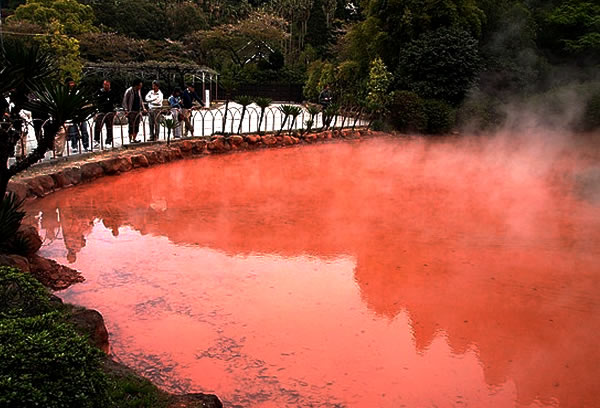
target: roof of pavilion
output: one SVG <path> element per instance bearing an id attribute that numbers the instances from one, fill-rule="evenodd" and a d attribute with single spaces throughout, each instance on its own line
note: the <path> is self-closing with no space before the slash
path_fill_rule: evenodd
<path id="1" fill-rule="evenodd" d="M 129 73 L 146 77 L 162 73 L 175 73 L 185 75 L 200 75 L 204 74 L 213 75 L 218 75 L 218 72 L 208 67 L 192 63 L 171 62 L 157 61 L 146 61 L 144 62 L 129 62 L 125 63 L 113 62 L 96 63 L 88 62 L 83 68 L 85 72 L 110 73 L 116 72 L 125 73 Z"/>

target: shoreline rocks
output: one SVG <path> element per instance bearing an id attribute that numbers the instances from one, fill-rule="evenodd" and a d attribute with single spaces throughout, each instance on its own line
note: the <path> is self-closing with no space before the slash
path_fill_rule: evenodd
<path id="1" fill-rule="evenodd" d="M 53 165 L 33 166 L 23 174 L 12 179 L 8 185 L 8 191 L 14 192 L 19 199 L 41 198 L 53 192 L 92 181 L 107 175 L 116 175 L 136 169 L 187 158 L 215 154 L 248 151 L 264 148 L 285 147 L 326 142 L 338 139 L 360 139 L 380 134 L 366 129 L 352 130 L 346 129 L 302 134 L 295 132 L 278 135 L 274 134 L 216 135 L 209 138 L 197 138 L 173 141 L 168 145 L 164 143 L 156 143 L 101 152 L 83 157 L 74 156 Z"/>

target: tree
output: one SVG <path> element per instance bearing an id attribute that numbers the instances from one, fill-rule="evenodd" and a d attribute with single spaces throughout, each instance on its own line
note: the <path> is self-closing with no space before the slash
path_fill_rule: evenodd
<path id="1" fill-rule="evenodd" d="M 78 89 L 73 91 L 67 85 L 63 85 L 54 78 L 55 68 L 55 63 L 48 53 L 37 47 L 24 47 L 19 43 L 6 43 L 0 55 L 0 91 L 0 97 L 4 97 L 11 91 L 11 100 L 14 105 L 12 118 L 8 121 L 0 122 L 0 197 L 4 197 L 10 178 L 29 167 L 44 157 L 45 153 L 53 148 L 56 135 L 67 119 L 79 122 L 88 118 L 94 110 L 92 97 Z M 15 147 L 21 136 L 22 121 L 18 116 L 18 112 L 25 108 L 37 113 L 42 117 L 50 117 L 43 129 L 43 134 L 36 148 L 26 156 L 8 167 L 8 159 L 14 151 Z M 28 98 L 30 94 L 34 95 L 32 101 Z"/>
<path id="2" fill-rule="evenodd" d="M 545 21 L 546 30 L 542 40 L 549 49 L 558 50 L 558 55 L 564 58 L 576 58 L 581 62 L 596 64 L 600 62 L 600 6 L 597 2 L 577 1 L 568 1 L 553 9 Z"/>
<path id="3" fill-rule="evenodd" d="M 444 100 L 452 104 L 460 103 L 468 90 L 474 82 L 479 68 L 479 57 L 478 42 L 468 32 L 458 29 L 452 29 L 442 28 L 423 35 L 418 39 L 411 42 L 400 52 L 400 61 L 397 73 L 398 88 L 411 90 L 425 98 Z"/>
<path id="4" fill-rule="evenodd" d="M 208 15 L 198 2 L 184 1 L 148 0 L 90 0 L 90 4 L 93 9 L 99 24 L 119 33 L 138 39 L 162 40 L 166 38 L 178 40 L 197 30 L 208 29 Z"/>
<path id="5" fill-rule="evenodd" d="M 97 28 L 93 25 L 94 15 L 91 7 L 80 3 L 75 0 L 27 0 L 26 4 L 21 5 L 15 10 L 15 15 L 10 17 L 10 20 L 32 23 L 40 27 L 40 36 L 36 37 L 42 49 L 54 54 L 63 79 L 68 76 L 79 79 L 82 67 L 79 57 L 79 41 L 73 36 L 84 33 L 97 31 Z"/>
<path id="6" fill-rule="evenodd" d="M 360 75 L 360 65 L 355 61 L 347 60 L 342 62 L 336 67 L 335 74 L 335 81 L 334 90 L 340 103 L 345 106 L 354 106 L 358 105 L 360 98 L 364 96 L 364 82 Z"/>
<path id="7" fill-rule="evenodd" d="M 284 43 L 287 55 L 294 53 L 297 44 L 297 49 L 303 49 L 304 43 L 308 28 L 308 22 L 314 2 L 314 0 L 271 0 L 270 6 L 274 13 L 285 19 L 288 22 L 287 27 L 289 31 L 287 41 Z"/>
<path id="8" fill-rule="evenodd" d="M 257 97 L 254 101 L 261 110 L 260 116 L 258 124 L 258 133 L 261 133 L 261 126 L 264 118 L 265 110 L 271 105 L 272 101 L 272 99 L 264 97 Z"/>
<path id="9" fill-rule="evenodd" d="M 320 92 L 319 83 L 322 69 L 324 64 L 322 60 L 317 60 L 310 64 L 307 71 L 307 79 L 303 88 L 303 94 L 306 99 L 315 102 L 317 101 Z"/>
<path id="10" fill-rule="evenodd" d="M 488 16 L 480 43 L 480 50 L 482 62 L 479 85 L 484 92 L 491 94 L 511 96 L 532 91 L 538 84 L 544 65 L 544 61 L 536 45 L 537 32 L 538 28 L 532 12 L 519 1 L 511 0 L 485 0 L 483 8 Z"/>
<path id="11" fill-rule="evenodd" d="M 392 96 L 389 91 L 392 80 L 392 75 L 387 69 L 381 58 L 377 58 L 372 61 L 367 82 L 367 95 L 366 100 L 369 110 L 377 115 L 381 115 L 386 109 L 392 100 Z"/>
<path id="12" fill-rule="evenodd" d="M 398 63 L 398 52 L 407 44 L 425 34 L 441 28 L 456 28 L 470 33 L 473 38 L 479 38 L 485 16 L 474 0 L 443 0 L 433 1 L 411 0 L 369 0 L 365 3 L 365 20 L 352 26 L 349 31 L 345 40 L 346 52 L 361 64 L 362 70 L 367 70 L 369 62 L 378 55 L 393 72 L 396 68 Z"/>
<path id="13" fill-rule="evenodd" d="M 20 6 L 16 9 L 14 18 L 18 20 L 27 21 L 37 24 L 41 27 L 46 28 L 51 26 L 54 22 L 58 22 L 61 29 L 61 34 L 72 35 L 77 35 L 82 33 L 98 31 L 93 24 L 94 20 L 94 13 L 90 6 L 84 5 L 75 0 L 27 0 L 26 4 Z"/>
<path id="14" fill-rule="evenodd" d="M 187 46 L 206 58 L 203 62 L 213 66 L 233 64 L 241 68 L 258 57 L 269 55 L 277 49 L 281 41 L 285 40 L 289 36 L 286 32 L 286 21 L 274 15 L 262 12 L 253 12 L 248 17 L 233 24 L 224 24 L 209 30 L 198 31 L 186 37 L 184 41 Z"/>
<path id="15" fill-rule="evenodd" d="M 247 108 L 252 102 L 252 97 L 245 95 L 241 95 L 236 98 L 235 102 L 241 105 L 242 109 L 238 131 L 239 132 L 236 133 L 241 134 L 242 130 L 243 122 Z"/>

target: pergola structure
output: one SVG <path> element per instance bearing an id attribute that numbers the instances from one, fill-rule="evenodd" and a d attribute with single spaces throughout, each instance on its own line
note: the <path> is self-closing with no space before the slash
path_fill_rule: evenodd
<path id="1" fill-rule="evenodd" d="M 144 62 L 132 62 L 124 63 L 114 62 L 94 63 L 90 62 L 85 65 L 83 69 L 84 74 L 100 74 L 107 78 L 115 75 L 137 77 L 144 79 L 152 79 L 167 78 L 168 87 L 171 88 L 173 83 L 178 83 L 183 86 L 185 82 L 185 77 L 192 77 L 194 83 L 202 81 L 202 98 L 208 86 L 211 95 L 215 95 L 214 100 L 218 99 L 218 72 L 208 67 L 192 63 L 152 61 Z"/>

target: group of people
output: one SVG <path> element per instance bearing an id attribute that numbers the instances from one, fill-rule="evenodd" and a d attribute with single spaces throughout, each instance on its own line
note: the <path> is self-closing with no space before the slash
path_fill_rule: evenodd
<path id="1" fill-rule="evenodd" d="M 168 110 L 179 125 L 174 129 L 174 137 L 178 138 L 182 136 L 182 122 L 185 126 L 185 132 L 183 136 L 194 135 L 194 129 L 191 120 L 192 111 L 194 100 L 201 104 L 202 100 L 195 90 L 195 86 L 191 83 L 187 84 L 186 89 L 182 92 L 180 88 L 175 88 L 168 99 L 168 109 L 163 104 L 165 99 L 160 87 L 159 81 L 153 81 L 151 90 L 143 98 L 141 90 L 143 83 L 141 79 L 135 79 L 130 87 L 125 91 L 121 105 L 128 121 L 128 134 L 130 143 L 137 143 L 141 141 L 138 137 L 142 114 L 148 114 L 149 132 L 149 141 L 154 141 L 158 139 L 160 131 L 161 116 Z M 98 111 L 95 120 L 94 135 L 95 147 L 99 147 L 102 130 L 106 126 L 106 135 L 105 144 L 113 144 L 113 125 L 115 117 L 115 109 L 118 103 L 117 97 L 111 86 L 110 80 L 104 80 L 101 88 L 95 95 Z M 82 138 L 87 135 L 81 132 Z"/>

